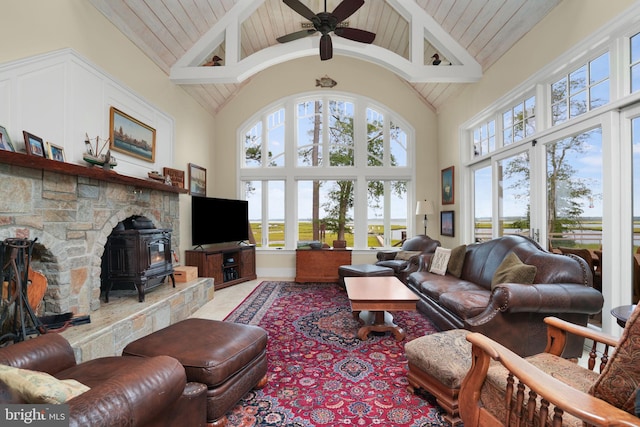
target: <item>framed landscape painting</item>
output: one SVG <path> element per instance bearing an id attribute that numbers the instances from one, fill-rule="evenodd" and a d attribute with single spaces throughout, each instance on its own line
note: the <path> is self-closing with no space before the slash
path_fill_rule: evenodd
<path id="1" fill-rule="evenodd" d="M 441 211 L 440 216 L 441 230 L 440 235 L 454 237 L 454 211 Z"/>
<path id="2" fill-rule="evenodd" d="M 206 196 L 206 169 L 192 163 L 189 163 L 189 190 L 191 195 L 198 196 Z"/>
<path id="3" fill-rule="evenodd" d="M 129 115 L 111 106 L 110 111 L 110 149 L 121 152 L 140 159 L 153 163 L 155 160 L 156 136 L 156 130 Z"/>

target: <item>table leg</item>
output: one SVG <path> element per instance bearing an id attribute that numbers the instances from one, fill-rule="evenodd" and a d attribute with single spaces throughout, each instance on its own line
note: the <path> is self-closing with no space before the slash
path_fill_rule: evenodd
<path id="1" fill-rule="evenodd" d="M 363 322 L 363 326 L 358 331 L 357 335 L 359 339 L 366 341 L 370 332 L 392 332 L 396 340 L 400 341 L 404 339 L 406 335 L 404 330 L 393 322 L 393 316 L 389 313 L 385 311 L 362 311 L 359 316 L 361 321 Z"/>

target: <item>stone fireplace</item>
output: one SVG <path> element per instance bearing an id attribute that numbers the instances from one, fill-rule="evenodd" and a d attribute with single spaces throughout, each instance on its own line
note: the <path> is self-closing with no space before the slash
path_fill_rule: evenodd
<path id="1" fill-rule="evenodd" d="M 163 184 L 135 178 L 120 176 L 116 172 L 97 170 L 82 166 L 41 159 L 19 153 L 1 152 L 0 162 L 0 239 L 11 237 L 38 239 L 34 251 L 33 267 L 43 272 L 48 280 L 48 287 L 39 314 L 62 313 L 69 312 L 90 314 L 101 307 L 101 260 L 108 237 L 119 222 L 136 215 L 142 215 L 150 219 L 158 228 L 172 229 L 171 246 L 175 248 L 179 247 L 179 192 Z"/>

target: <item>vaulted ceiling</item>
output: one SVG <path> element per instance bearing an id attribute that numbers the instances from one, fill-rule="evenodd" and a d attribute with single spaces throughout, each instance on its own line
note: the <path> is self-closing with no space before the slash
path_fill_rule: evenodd
<path id="1" fill-rule="evenodd" d="M 175 83 L 180 84 L 201 104 L 214 114 L 254 75 L 267 67 L 304 56 L 318 55 L 320 32 L 281 45 L 276 38 L 302 30 L 309 21 L 279 0 L 90 0 L 116 27 L 155 62 Z M 420 97 L 437 109 L 463 85 L 479 80 L 483 73 L 554 8 L 562 0 L 366 0 L 364 5 L 344 21 L 346 26 L 375 33 L 373 44 L 360 43 L 332 34 L 334 56 L 345 55 L 375 63 L 392 71 L 409 83 Z M 302 4 L 315 13 L 334 10 L 342 0 L 299 0 Z M 435 67 L 432 56 L 438 54 L 442 62 Z M 215 55 L 219 58 L 214 66 L 210 66 Z"/>

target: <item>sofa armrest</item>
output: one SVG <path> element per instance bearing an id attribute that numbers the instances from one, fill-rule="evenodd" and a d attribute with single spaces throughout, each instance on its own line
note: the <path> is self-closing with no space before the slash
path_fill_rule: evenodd
<path id="1" fill-rule="evenodd" d="M 378 251 L 376 256 L 378 261 L 382 261 L 391 260 L 395 259 L 395 257 L 398 251 Z"/>
<path id="2" fill-rule="evenodd" d="M 56 333 L 48 333 L 1 348 L 0 349 L 0 364 L 53 374 L 76 365 L 75 355 L 72 348 L 66 339 Z"/>
<path id="3" fill-rule="evenodd" d="M 142 426 L 147 424 L 159 414 L 169 408 L 180 398 L 187 383 L 184 368 L 177 360 L 168 356 L 157 356 L 145 359 L 144 364 L 129 372 L 109 379 L 78 396 L 68 401 L 71 427 L 98 426 Z"/>
<path id="4" fill-rule="evenodd" d="M 466 320 L 471 326 L 478 326 L 484 324 L 492 319 L 500 312 L 567 313 L 594 314 L 600 312 L 604 301 L 601 293 L 595 289 L 579 284 L 526 284 L 504 283 L 496 286 L 492 291 L 489 303 L 484 311 L 476 317 Z"/>
<path id="5" fill-rule="evenodd" d="M 416 263 L 417 267 L 415 271 L 422 271 L 427 272 L 431 261 L 432 256 L 433 258 L 434 253 L 423 253 L 413 258 L 409 261 L 412 263 Z"/>
<path id="6" fill-rule="evenodd" d="M 517 378 L 516 385 L 520 381 L 542 398 L 563 411 L 576 417 L 590 425 L 611 425 L 634 426 L 640 425 L 640 419 L 602 400 L 580 391 L 549 375 L 508 349 L 480 333 L 469 333 L 466 339 L 472 343 L 472 366 L 462 383 L 459 398 L 461 415 L 465 424 L 478 425 L 473 422 L 479 420 L 482 405 L 480 401 L 482 394 L 481 389 L 487 374 L 490 359 L 498 361 Z M 527 403 L 529 395 L 528 393 L 517 401 Z M 553 408 L 549 408 L 549 417 L 554 416 Z M 513 408 L 514 412 L 518 412 L 519 408 Z M 514 388 L 514 398 L 515 403 L 515 386 Z"/>
<path id="7" fill-rule="evenodd" d="M 422 253 L 424 254 L 415 255 L 410 257 L 405 267 L 402 271 L 406 276 L 413 272 L 419 271 L 421 266 L 425 261 L 425 257 L 427 259 L 425 267 L 425 271 L 429 264 L 431 258 L 433 254 L 431 253 Z"/>

